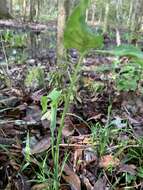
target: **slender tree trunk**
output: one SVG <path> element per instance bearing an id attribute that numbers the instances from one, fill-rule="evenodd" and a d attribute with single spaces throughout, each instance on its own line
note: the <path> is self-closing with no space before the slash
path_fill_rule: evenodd
<path id="1" fill-rule="evenodd" d="M 132 36 L 131 43 L 135 45 L 137 45 L 138 35 L 139 32 L 141 28 L 142 23 L 143 9 L 143 0 L 137 0 L 135 1 L 136 3 L 134 5 L 134 11 L 132 15 L 132 19 L 130 20 L 132 20 L 131 25 Z"/>
<path id="2" fill-rule="evenodd" d="M 27 7 L 27 0 L 23 0 L 23 16 L 24 22 L 26 19 L 26 17 L 27 13 L 26 15 Z"/>
<path id="3" fill-rule="evenodd" d="M 13 0 L 10 0 L 10 13 L 12 16 L 13 12 Z"/>
<path id="4" fill-rule="evenodd" d="M 106 6 L 105 9 L 104 24 L 103 25 L 103 33 L 106 33 L 108 28 L 108 19 L 110 7 L 109 0 L 107 0 L 105 6 Z"/>
<path id="5" fill-rule="evenodd" d="M 130 29 L 132 15 L 133 9 L 133 1 L 135 0 L 130 0 L 130 2 L 129 15 L 127 21 L 127 25 Z"/>
<path id="6" fill-rule="evenodd" d="M 34 21 L 34 17 L 36 13 L 35 6 L 35 0 L 30 0 L 30 19 L 29 19 L 32 23 Z"/>
<path id="7" fill-rule="evenodd" d="M 65 5 L 65 1 L 69 1 L 67 0 L 61 0 L 59 1 L 58 2 L 58 16 L 57 31 L 57 50 L 58 60 L 62 58 L 61 57 L 63 56 L 64 49 L 63 42 L 63 36 L 64 30 L 66 19 L 66 14 Z"/>
<path id="8" fill-rule="evenodd" d="M 70 0 L 64 0 L 64 3 L 65 15 L 66 16 L 65 21 L 67 21 L 69 15 L 70 15 L 72 7 L 72 1 Z"/>
<path id="9" fill-rule="evenodd" d="M 7 0 L 0 0 L 0 19 L 8 19 L 12 18 L 11 14 L 10 14 L 9 10 L 8 6 L 9 8 Z"/>
<path id="10" fill-rule="evenodd" d="M 132 19 L 130 20 L 132 20 L 131 27 L 132 31 L 134 31 L 134 32 L 139 30 L 141 26 L 143 11 L 143 0 L 136 0 L 134 6 L 134 10 L 132 15 Z"/>
<path id="11" fill-rule="evenodd" d="M 121 19 L 123 14 L 122 9 L 123 5 L 121 4 L 123 3 L 122 0 L 117 0 L 116 7 L 116 22 L 115 26 L 116 28 L 115 27 L 116 31 L 116 42 L 117 46 L 121 45 L 121 39 L 120 32 L 120 28 L 119 25 L 120 27 L 122 23 L 122 19 Z"/>
<path id="12" fill-rule="evenodd" d="M 92 6 L 92 17 L 91 20 L 93 26 L 95 22 L 95 15 L 96 7 L 95 2 Z"/>
<path id="13" fill-rule="evenodd" d="M 36 17 L 36 21 L 38 21 L 40 14 L 40 4 L 41 6 L 40 1 L 42 0 L 37 0 L 37 4 Z"/>
<path id="14" fill-rule="evenodd" d="M 116 28 L 116 42 L 117 46 L 121 45 L 121 39 L 120 32 L 118 28 Z"/>
<path id="15" fill-rule="evenodd" d="M 59 0 L 58 3 L 58 14 L 57 29 L 57 52 L 58 58 L 57 62 L 59 60 L 60 62 L 60 60 L 63 56 L 64 50 L 63 41 L 63 37 L 65 24 L 67 20 L 69 15 L 70 15 L 72 9 L 75 4 L 75 1 L 71 0 Z"/>

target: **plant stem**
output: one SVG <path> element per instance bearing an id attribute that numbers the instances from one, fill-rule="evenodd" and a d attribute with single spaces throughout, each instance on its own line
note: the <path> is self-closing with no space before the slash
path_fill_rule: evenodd
<path id="1" fill-rule="evenodd" d="M 64 108 L 62 115 L 60 126 L 58 130 L 58 133 L 56 147 L 55 151 L 54 166 L 54 171 L 55 177 L 54 190 L 58 190 L 59 188 L 59 145 L 61 141 L 62 133 L 62 131 L 64 127 L 64 123 L 66 114 L 68 111 L 70 100 L 72 94 L 73 88 L 74 87 L 76 83 L 78 78 L 78 74 L 80 70 L 81 66 L 81 64 L 83 61 L 84 55 L 87 53 L 85 52 L 81 54 L 77 64 L 73 75 L 71 79 L 72 79 L 70 84 L 67 96 L 65 99 L 65 103 Z"/>
<path id="2" fill-rule="evenodd" d="M 51 132 L 51 138 L 52 152 L 52 156 L 54 160 L 54 146 L 55 148 L 54 143 L 55 140 L 54 135 L 54 131 L 56 127 L 56 123 L 57 111 L 57 105 L 53 105 L 52 103 L 51 108 L 51 124 L 50 128 Z"/>

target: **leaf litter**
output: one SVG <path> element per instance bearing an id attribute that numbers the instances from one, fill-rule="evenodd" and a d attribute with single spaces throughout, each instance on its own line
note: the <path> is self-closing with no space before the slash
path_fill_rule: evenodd
<path id="1" fill-rule="evenodd" d="M 77 88 L 76 96 L 71 104 L 65 120 L 65 127 L 62 132 L 62 141 L 60 145 L 60 160 L 61 168 L 64 155 L 67 155 L 67 161 L 64 165 L 61 177 L 61 189 L 66 190 L 78 190 L 82 189 L 89 190 L 107 190 L 112 188 L 116 190 L 126 188 L 138 189 L 143 187 L 142 180 L 143 176 L 142 159 L 142 133 L 143 135 L 142 126 L 143 122 L 142 115 L 143 102 L 141 93 L 139 89 L 134 92 L 129 91 L 125 92 L 119 91 L 116 86 L 115 78 L 113 68 L 114 57 L 91 54 L 85 59 Z M 12 78 L 12 85 L 7 87 L 5 83 L 1 84 L 0 99 L 0 167 L 0 189 L 15 189 L 19 190 L 38 189 L 43 189 L 50 188 L 50 177 L 52 180 L 52 174 L 53 162 L 51 153 L 50 118 L 50 102 L 47 102 L 49 113 L 48 118 L 42 118 L 41 97 L 47 95 L 53 87 L 45 82 L 46 86 L 26 87 L 23 82 L 25 77 L 21 72 L 24 68 L 26 71 L 26 65 L 15 67 L 14 71 L 11 66 L 10 71 Z M 41 166 L 49 173 L 46 179 L 39 180 Z M 59 126 L 59 122 L 63 106 L 61 101 L 58 111 L 57 126 Z M 46 72 L 53 70 L 55 62 L 53 65 L 43 66 Z M 31 157 L 30 162 L 26 161 L 26 153 Z M 29 141 L 30 151 L 25 150 Z M 36 64 L 36 60 L 28 63 Z M 74 59 L 76 54 L 75 49 L 74 52 Z M 55 137 L 57 134 L 57 130 L 55 130 Z M 120 64 L 117 69 L 120 70 Z M 26 138 L 29 133 L 29 139 Z M 40 165 L 44 161 L 43 166 Z M 108 110 L 111 106 L 111 111 Z"/>

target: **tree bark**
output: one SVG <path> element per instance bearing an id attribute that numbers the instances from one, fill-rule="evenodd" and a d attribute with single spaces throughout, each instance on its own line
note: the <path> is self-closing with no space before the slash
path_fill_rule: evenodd
<path id="1" fill-rule="evenodd" d="M 69 1 L 67 0 L 62 0 L 58 1 L 58 16 L 57 31 L 57 52 L 58 58 L 57 62 L 63 55 L 64 50 L 63 41 L 63 36 L 65 24 L 66 18 L 66 14 L 65 5 L 66 1 Z"/>
<path id="2" fill-rule="evenodd" d="M 131 27 L 133 32 L 138 32 L 139 31 L 141 26 L 142 18 L 143 12 L 142 14 L 143 10 L 143 0 L 136 0 L 136 3 L 133 5 L 135 6 L 134 11 L 132 18 L 132 23 Z"/>
<path id="3" fill-rule="evenodd" d="M 34 21 L 34 17 L 36 14 L 35 4 L 35 0 L 30 0 L 30 21 L 33 22 Z"/>
<path id="4" fill-rule="evenodd" d="M 12 17 L 9 11 L 8 4 L 6 0 L 0 0 L 0 19 L 11 19 Z"/>
<path id="5" fill-rule="evenodd" d="M 72 10 L 73 6 L 75 6 L 75 1 L 71 0 L 59 0 L 58 3 L 58 16 L 57 31 L 57 54 L 59 59 L 57 61 L 61 59 L 61 57 L 63 57 L 64 50 L 63 41 L 63 37 L 65 24 Z"/>
<path id="6" fill-rule="evenodd" d="M 10 0 L 10 13 L 12 16 L 13 12 L 13 0 Z"/>
<path id="7" fill-rule="evenodd" d="M 131 26 L 130 28 L 132 15 L 133 9 L 133 4 L 134 4 L 133 0 L 130 0 L 129 14 L 127 21 L 127 26 L 128 26 L 130 30 Z"/>
<path id="8" fill-rule="evenodd" d="M 104 21 L 103 28 L 103 33 L 106 33 L 108 28 L 108 19 L 110 7 L 109 2 L 109 0 L 107 0 L 105 6 L 106 4 L 105 10 L 105 14 L 104 19 L 103 23 Z"/>

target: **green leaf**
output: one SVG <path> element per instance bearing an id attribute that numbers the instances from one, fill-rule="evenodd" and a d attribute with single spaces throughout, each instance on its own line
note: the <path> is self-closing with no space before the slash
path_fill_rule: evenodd
<path id="1" fill-rule="evenodd" d="M 51 110 L 47 110 L 41 118 L 41 120 L 45 120 L 46 119 L 50 121 L 51 117 Z"/>
<path id="2" fill-rule="evenodd" d="M 50 93 L 47 97 L 50 98 L 53 104 L 57 104 L 61 95 L 61 91 L 59 91 L 55 89 L 51 92 Z"/>
<path id="3" fill-rule="evenodd" d="M 119 74 L 117 75 L 116 82 L 118 90 L 129 91 L 134 91 L 136 90 L 138 86 L 138 82 L 140 78 L 140 74 L 138 70 L 137 71 L 137 67 L 135 67 L 135 65 L 128 64 L 128 65 L 123 66 L 125 65 L 123 65 L 121 69 Z"/>
<path id="4" fill-rule="evenodd" d="M 47 106 L 48 100 L 47 96 L 42 96 L 41 101 L 42 111 L 44 114 L 47 110 Z"/>
<path id="5" fill-rule="evenodd" d="M 138 58 L 143 59 L 143 55 L 142 51 L 138 48 L 134 46 L 130 45 L 120 45 L 120 46 L 113 48 L 115 49 L 110 52 L 117 56 L 125 56 L 134 57 Z"/>
<path id="6" fill-rule="evenodd" d="M 103 50 L 99 51 L 101 50 L 97 51 L 100 53 L 105 53 L 117 56 L 126 56 L 130 58 L 133 63 L 136 63 L 142 66 L 143 68 L 143 52 L 138 48 L 132 45 L 121 45 L 117 47 L 116 47 L 112 50 L 105 50 L 101 51 Z"/>
<path id="7" fill-rule="evenodd" d="M 143 168 L 141 166 L 138 170 L 138 174 L 137 175 L 141 178 L 143 178 Z"/>
<path id="8" fill-rule="evenodd" d="M 81 52 L 82 53 L 92 48 L 101 48 L 103 45 L 103 39 L 102 35 L 98 35 L 92 32 L 92 31 L 86 23 L 85 21 L 86 15 L 86 10 L 90 2 L 90 0 L 80 0 L 80 3 L 76 6 L 68 20 L 65 27 L 64 34 L 64 44 L 65 48 L 75 48 Z"/>

